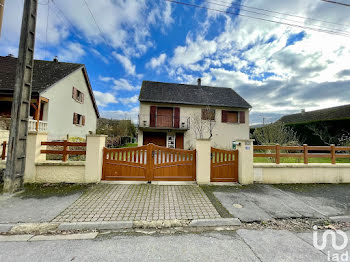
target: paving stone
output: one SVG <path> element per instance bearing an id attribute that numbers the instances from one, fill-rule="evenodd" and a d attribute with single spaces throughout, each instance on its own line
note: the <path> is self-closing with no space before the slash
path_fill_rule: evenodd
<path id="1" fill-rule="evenodd" d="M 59 225 L 58 229 L 63 231 L 68 230 L 93 230 L 95 229 L 100 230 L 104 230 L 121 229 L 132 228 L 133 226 L 133 222 L 131 221 L 121 221 L 105 222 L 100 221 L 102 222 L 88 222 L 68 223 L 63 223 Z"/>

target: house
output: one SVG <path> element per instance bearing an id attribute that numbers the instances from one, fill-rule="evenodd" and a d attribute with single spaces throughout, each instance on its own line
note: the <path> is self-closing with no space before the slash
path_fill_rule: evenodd
<path id="1" fill-rule="evenodd" d="M 67 63 L 59 62 L 56 57 L 53 61 L 34 60 L 34 66 L 32 88 L 32 95 L 30 109 L 29 131 L 41 131 L 48 132 L 49 139 L 55 140 L 71 137 L 84 137 L 90 132 L 95 132 L 97 120 L 100 116 L 89 80 L 86 68 L 83 64 Z M 10 55 L 8 57 L 0 56 L 0 119 L 4 123 L 7 119 L 11 118 L 11 108 L 13 97 L 17 59 Z M 8 128 L 8 124 L 2 124 L 2 129 Z"/>
<path id="2" fill-rule="evenodd" d="M 212 146 L 224 149 L 232 149 L 233 142 L 237 139 L 249 139 L 249 111 L 252 106 L 248 103 L 231 88 L 227 88 L 207 86 L 202 86 L 199 78 L 198 85 L 193 85 L 147 81 L 143 81 L 139 96 L 140 108 L 138 128 L 138 142 L 139 146 L 151 143 L 169 148 L 190 149 L 195 148 L 195 143 L 196 139 L 206 139 L 211 138 Z"/>
<path id="3" fill-rule="evenodd" d="M 337 139 L 344 135 L 350 134 L 350 103 L 349 105 L 345 105 L 334 107 L 311 111 L 305 111 L 304 109 L 299 113 L 284 116 L 278 121 L 281 121 L 287 126 L 291 127 L 297 133 L 300 138 L 300 140 L 307 144 L 316 145 L 323 145 L 331 143 L 338 143 Z"/>

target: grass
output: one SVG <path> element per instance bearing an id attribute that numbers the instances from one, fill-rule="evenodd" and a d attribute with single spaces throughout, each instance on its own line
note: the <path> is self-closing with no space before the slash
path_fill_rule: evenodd
<path id="1" fill-rule="evenodd" d="M 303 158 L 285 157 L 281 157 L 280 160 L 281 163 L 304 163 L 304 162 Z M 275 159 L 274 158 L 264 157 L 254 157 L 254 163 L 275 163 Z M 309 163 L 331 163 L 331 159 L 329 158 L 309 158 Z M 337 158 L 336 163 L 350 163 L 350 159 L 338 159 Z"/>
<path id="2" fill-rule="evenodd" d="M 231 190 L 236 187 L 227 187 L 223 186 L 219 188 L 220 187 L 212 186 L 206 186 L 202 185 L 204 186 L 200 186 L 201 188 L 207 196 L 212 204 L 213 204 L 220 216 L 224 218 L 229 218 L 233 217 L 222 204 L 215 196 L 214 193 L 216 191 L 220 191 L 220 189 L 229 190 Z"/>
<path id="3" fill-rule="evenodd" d="M 85 192 L 92 185 L 82 184 L 69 184 L 61 183 L 59 184 L 25 184 L 24 187 L 24 191 L 18 194 L 17 196 L 23 198 L 37 198 L 37 199 L 53 197 L 62 197 L 71 195 L 82 192 Z"/>
<path id="4" fill-rule="evenodd" d="M 121 146 L 120 148 L 127 148 L 132 147 L 136 147 L 139 145 L 136 143 L 128 143 L 126 144 Z"/>

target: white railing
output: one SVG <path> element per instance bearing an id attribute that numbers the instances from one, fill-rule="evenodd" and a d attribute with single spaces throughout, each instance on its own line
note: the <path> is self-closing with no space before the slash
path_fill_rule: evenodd
<path id="1" fill-rule="evenodd" d="M 47 131 L 48 123 L 49 122 L 43 121 L 39 121 L 38 131 L 37 129 L 36 131 L 37 120 L 31 120 L 33 119 L 29 120 L 28 125 L 28 131 L 35 131 L 33 132 L 37 131 L 42 132 Z"/>

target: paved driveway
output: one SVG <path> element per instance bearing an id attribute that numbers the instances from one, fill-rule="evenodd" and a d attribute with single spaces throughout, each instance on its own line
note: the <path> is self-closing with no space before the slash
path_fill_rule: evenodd
<path id="1" fill-rule="evenodd" d="M 90 189 L 74 203 L 53 220 L 55 222 L 79 222 L 102 221 L 137 221 L 144 220 L 148 221 L 161 220 L 184 219 L 193 219 L 220 218 L 219 214 L 206 195 L 200 187 L 196 186 L 169 186 L 147 185 L 122 185 L 100 184 Z"/>
<path id="2" fill-rule="evenodd" d="M 237 187 L 217 187 L 213 188 L 214 194 L 228 211 L 234 216 L 245 222 L 269 220 L 276 218 L 325 218 L 333 216 L 350 214 L 350 185 L 346 184 L 340 185 L 281 185 L 277 186 L 265 185 L 256 185 Z"/>

